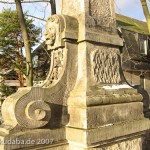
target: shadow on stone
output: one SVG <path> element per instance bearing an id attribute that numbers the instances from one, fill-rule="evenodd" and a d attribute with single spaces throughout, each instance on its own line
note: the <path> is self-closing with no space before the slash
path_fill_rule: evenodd
<path id="1" fill-rule="evenodd" d="M 138 90 L 138 94 L 139 92 L 143 97 L 143 101 L 142 99 L 143 103 L 143 107 L 144 117 L 149 118 L 150 118 L 150 108 L 149 110 L 150 101 L 148 92 L 143 88 L 141 88 L 143 87 L 138 85 L 134 87 Z"/>
<path id="2" fill-rule="evenodd" d="M 149 118 L 150 120 L 150 108 L 149 110 L 150 101 L 148 92 L 141 87 L 143 86 L 139 86 L 139 85 L 135 87 L 138 91 L 143 97 L 143 107 L 144 117 Z M 142 146 L 142 150 L 150 150 L 150 143 L 149 145 L 150 141 L 150 130 L 146 131 L 146 132 L 144 136 Z"/>
<path id="3" fill-rule="evenodd" d="M 59 105 L 52 103 L 49 104 L 51 108 L 51 117 L 48 124 L 43 128 L 55 128 L 64 126 L 68 123 L 69 119 L 69 115 L 68 113 L 67 106 Z"/>

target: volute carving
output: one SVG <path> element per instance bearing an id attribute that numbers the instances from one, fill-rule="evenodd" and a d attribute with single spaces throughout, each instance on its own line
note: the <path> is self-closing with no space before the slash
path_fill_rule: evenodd
<path id="1" fill-rule="evenodd" d="M 7 98 L 4 102 L 2 108 L 2 113 L 4 121 L 4 123 L 10 125 L 8 124 L 14 125 L 16 126 L 17 124 L 23 127 L 28 128 L 37 128 L 45 126 L 49 121 L 51 117 L 51 109 L 49 104 L 43 98 L 43 93 L 41 90 L 41 88 L 36 88 L 35 87 L 34 92 L 30 92 L 31 90 L 31 88 L 22 88 L 14 94 Z M 8 108 L 10 109 L 6 111 L 6 108 Z"/>

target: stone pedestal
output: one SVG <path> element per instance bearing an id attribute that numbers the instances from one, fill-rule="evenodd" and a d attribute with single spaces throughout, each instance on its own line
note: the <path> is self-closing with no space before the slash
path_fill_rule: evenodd
<path id="1" fill-rule="evenodd" d="M 149 120 L 145 119 L 143 115 L 143 109 L 142 96 L 134 89 L 125 84 L 121 68 L 121 62 L 120 49 L 123 45 L 123 41 L 119 36 L 116 29 L 116 23 L 114 9 L 114 2 L 111 0 L 71 0 L 62 0 L 61 3 L 62 7 L 61 12 L 63 14 L 72 16 L 78 19 L 79 26 L 78 39 L 78 58 L 77 62 L 78 64 L 77 68 L 78 72 L 75 86 L 71 92 L 67 102 L 68 106 L 68 112 L 70 116 L 69 122 L 67 125 L 67 138 L 69 141 L 69 148 L 72 150 L 81 150 L 86 149 L 93 150 L 110 149 L 108 150 L 119 149 L 126 150 L 127 149 L 142 149 L 143 136 L 150 126 Z"/>
<path id="2" fill-rule="evenodd" d="M 145 133 L 150 127 L 150 121 L 144 118 L 143 109 L 142 96 L 134 89 L 125 84 L 121 68 L 121 62 L 120 49 L 123 45 L 123 41 L 117 34 L 113 0 L 61 0 L 61 15 L 55 15 L 48 18 L 46 29 L 46 38 L 47 50 L 51 58 L 51 67 L 46 80 L 40 87 L 24 88 L 6 99 L 2 108 L 2 113 L 4 121 L 0 129 L 0 138 L 3 142 L 10 139 L 17 139 L 25 141 L 29 138 L 34 141 L 41 139 L 45 140 L 49 139 L 53 142 L 42 145 L 36 142 L 28 145 L 18 144 L 2 145 L 1 149 L 17 149 L 21 148 L 27 149 L 80 150 L 138 150 L 142 150 L 142 145 Z"/>

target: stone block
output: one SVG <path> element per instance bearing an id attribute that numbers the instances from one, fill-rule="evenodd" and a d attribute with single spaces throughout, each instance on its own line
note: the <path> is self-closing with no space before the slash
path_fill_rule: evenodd
<path id="1" fill-rule="evenodd" d="M 89 147 L 98 147 L 98 145 L 106 144 L 106 143 L 108 144 L 110 140 L 112 142 L 119 138 L 126 139 L 132 135 L 137 134 L 141 135 L 145 133 L 145 131 L 149 129 L 150 128 L 150 124 L 149 119 L 141 119 L 143 120 L 138 120 L 123 122 L 118 124 L 110 125 L 98 128 L 86 130 L 84 129 L 71 128 L 67 127 L 66 134 L 67 132 L 67 138 L 69 141 L 69 143 L 73 143 L 72 142 L 76 145 L 79 146 L 79 145 L 84 148 Z"/>
<path id="2" fill-rule="evenodd" d="M 36 147 L 37 146 L 26 148 L 21 149 L 23 150 L 30 150 L 28 149 L 33 150 L 69 150 L 68 143 L 66 145 L 66 140 L 63 144 L 63 142 L 59 143 L 57 143 L 50 145 L 44 145 Z"/>
<path id="3" fill-rule="evenodd" d="M 66 132 L 65 128 L 59 128 L 57 129 L 39 129 L 31 130 L 23 132 L 18 132 L 10 134 L 10 132 L 7 136 L 7 134 L 2 134 L 1 132 L 0 141 L 2 142 L 0 146 L 0 150 L 7 150 L 20 149 L 32 147 L 38 147 L 40 145 L 47 146 L 51 146 L 56 143 L 60 142 L 60 143 L 65 141 L 65 143 L 67 143 L 66 138 Z"/>
<path id="4" fill-rule="evenodd" d="M 139 93 L 135 94 L 122 94 L 117 93 L 113 94 L 102 95 L 88 96 L 87 99 L 87 106 L 94 106 L 108 104 L 117 104 L 133 102 L 140 102 L 142 99 L 142 95 L 138 94 Z"/>
<path id="5" fill-rule="evenodd" d="M 91 147 L 85 148 L 78 145 L 76 145 L 70 144 L 69 146 L 70 150 L 142 150 L 143 137 L 142 136 L 140 137 L 136 137 L 135 139 L 135 137 L 131 139 L 126 140 L 118 141 L 115 143 L 107 145 L 104 145 L 96 147 Z"/>
<path id="6" fill-rule="evenodd" d="M 106 105 L 96 106 L 81 108 L 74 107 L 70 107 L 68 108 L 68 112 L 70 115 L 68 126 L 72 127 L 88 129 L 91 128 L 95 128 L 103 126 L 110 124 L 114 124 L 118 122 L 128 121 L 137 119 L 141 119 L 143 116 L 143 104 L 140 102 L 136 102 L 132 103 L 126 103 L 120 104 Z"/>

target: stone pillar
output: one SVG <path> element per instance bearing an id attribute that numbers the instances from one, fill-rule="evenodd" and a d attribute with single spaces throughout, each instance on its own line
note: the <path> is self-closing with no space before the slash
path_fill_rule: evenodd
<path id="1" fill-rule="evenodd" d="M 117 35 L 116 23 L 114 9 L 114 0 L 61 0 L 61 13 L 64 15 L 68 15 L 77 18 L 79 23 L 78 38 L 78 42 L 77 79 L 74 87 L 67 102 L 68 106 L 68 112 L 70 116 L 68 125 L 67 126 L 67 138 L 69 141 L 69 146 L 70 150 L 82 150 L 86 149 L 95 150 L 101 150 L 102 148 L 111 149 L 121 147 L 120 149 L 135 149 L 139 150 L 142 149 L 143 134 L 150 126 L 149 120 L 145 119 L 143 115 L 143 109 L 142 96 L 134 89 L 125 84 L 121 69 L 121 64 L 120 49 L 123 45 L 123 40 Z M 107 146 L 109 144 L 112 146 Z"/>
<path id="2" fill-rule="evenodd" d="M 26 149 L 73 150 L 111 150 L 115 149 L 130 150 L 134 149 L 138 150 L 142 150 L 143 134 L 150 128 L 150 124 L 149 120 L 145 119 L 143 113 L 143 109 L 142 96 L 134 89 L 125 84 L 121 71 L 121 64 L 120 49 L 123 45 L 122 39 L 117 34 L 115 18 L 113 4 L 113 0 L 61 0 L 61 15 L 55 15 L 48 18 L 46 28 L 46 37 L 47 51 L 50 55 L 51 66 L 45 82 L 40 87 L 24 88 L 20 89 L 14 94 L 6 98 L 2 106 L 2 114 L 4 122 L 0 127 L 0 150 Z M 6 145 L 5 142 L 11 142 Z"/>

